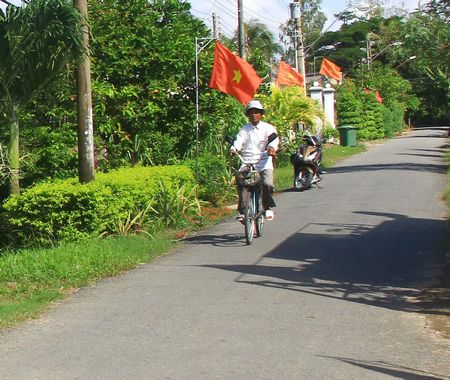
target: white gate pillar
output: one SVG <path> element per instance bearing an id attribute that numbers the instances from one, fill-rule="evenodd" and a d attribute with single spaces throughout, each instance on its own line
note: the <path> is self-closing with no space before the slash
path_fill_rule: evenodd
<path id="1" fill-rule="evenodd" d="M 335 90 L 336 89 L 332 88 L 330 84 L 326 84 L 325 88 L 323 90 L 323 102 L 325 118 L 325 121 L 329 123 L 332 128 L 336 128 L 335 119 L 335 95 L 334 97 Z"/>
<path id="2" fill-rule="evenodd" d="M 310 87 L 308 91 L 309 91 L 310 98 L 318 102 L 320 106 L 320 107 L 323 111 L 323 94 L 322 96 L 323 87 L 320 86 L 318 82 L 314 82 L 312 87 Z"/>

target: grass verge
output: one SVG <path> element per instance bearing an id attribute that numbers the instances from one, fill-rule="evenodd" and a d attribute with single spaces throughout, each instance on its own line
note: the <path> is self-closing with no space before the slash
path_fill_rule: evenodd
<path id="1" fill-rule="evenodd" d="M 47 309 L 52 302 L 63 298 L 72 293 L 78 288 L 90 285 L 102 278 L 113 276 L 135 267 L 141 263 L 149 262 L 155 257 L 171 250 L 176 244 L 167 233 L 160 233 L 152 239 L 136 236 L 101 240 L 97 239 L 81 243 L 72 243 L 49 249 L 29 249 L 1 255 L 0 258 L 0 328 L 10 327 L 30 318 L 34 318 Z"/>

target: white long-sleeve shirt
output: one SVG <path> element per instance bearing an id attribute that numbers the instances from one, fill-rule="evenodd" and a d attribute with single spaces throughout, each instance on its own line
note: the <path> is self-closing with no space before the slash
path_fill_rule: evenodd
<path id="1" fill-rule="evenodd" d="M 242 157 L 245 162 L 255 164 L 255 169 L 259 171 L 266 169 L 273 169 L 273 164 L 272 157 L 268 155 L 266 151 L 268 146 L 272 147 L 276 150 L 278 149 L 279 141 L 278 137 L 268 145 L 268 137 L 273 133 L 277 133 L 275 127 L 270 124 L 263 121 L 261 121 L 254 127 L 250 122 L 243 126 L 243 127 L 238 133 L 233 145 L 236 150 L 241 152 Z"/>

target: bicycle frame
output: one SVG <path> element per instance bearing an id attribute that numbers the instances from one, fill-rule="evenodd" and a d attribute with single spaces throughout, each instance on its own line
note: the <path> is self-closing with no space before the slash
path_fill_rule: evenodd
<path id="1" fill-rule="evenodd" d="M 244 224 L 246 241 L 249 246 L 252 242 L 256 232 L 257 237 L 263 236 L 262 234 L 264 223 L 264 212 L 262 209 L 262 185 L 254 186 L 243 187 L 238 190 L 241 191 L 241 210 L 243 210 L 244 218 Z M 246 190 L 246 194 L 244 197 L 244 188 Z"/>

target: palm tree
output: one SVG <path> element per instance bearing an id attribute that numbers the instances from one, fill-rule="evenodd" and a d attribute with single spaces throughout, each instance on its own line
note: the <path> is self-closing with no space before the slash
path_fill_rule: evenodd
<path id="1" fill-rule="evenodd" d="M 20 193 L 19 172 L 20 167 L 19 160 L 20 156 L 19 145 L 19 115 L 24 105 L 31 100 L 36 93 L 42 90 L 55 79 L 57 75 L 70 60 L 81 57 L 83 50 L 82 46 L 81 18 L 79 13 L 68 0 L 35 0 L 21 7 L 10 5 L 4 11 L 0 10 L 0 107 L 6 117 L 10 131 L 9 158 L 11 177 L 9 185 L 11 194 Z"/>
<path id="2" fill-rule="evenodd" d="M 282 47 L 275 42 L 274 36 L 267 27 L 266 25 L 255 19 L 251 19 L 248 23 L 244 23 L 244 35 L 245 49 L 250 55 L 257 50 L 262 53 L 266 62 L 270 62 L 274 55 L 282 53 Z M 232 41 L 237 47 L 238 43 L 238 29 L 232 39 Z"/>
<path id="3" fill-rule="evenodd" d="M 244 24 L 246 50 L 251 51 L 254 49 L 259 49 L 265 55 L 266 62 L 270 62 L 273 57 L 277 54 L 282 54 L 282 46 L 275 42 L 274 35 L 270 32 L 266 25 L 262 23 L 255 19 L 251 19 L 249 22 Z"/>

